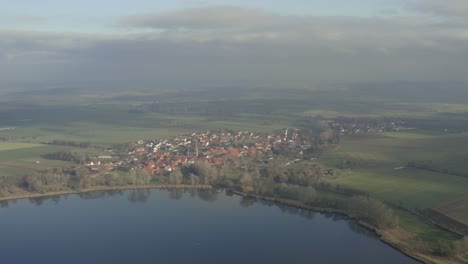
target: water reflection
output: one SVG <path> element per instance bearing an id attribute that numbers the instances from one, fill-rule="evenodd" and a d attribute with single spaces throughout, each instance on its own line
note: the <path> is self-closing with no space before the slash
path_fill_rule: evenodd
<path id="1" fill-rule="evenodd" d="M 371 238 L 375 240 L 379 240 L 375 233 L 361 226 L 355 221 L 348 221 L 347 223 L 350 229 L 354 232 L 365 236 Z"/>
<path id="2" fill-rule="evenodd" d="M 180 200 L 183 196 L 185 192 L 184 189 L 173 189 L 169 190 L 169 198 L 172 200 Z"/>
<path id="3" fill-rule="evenodd" d="M 151 194 L 151 190 L 149 189 L 136 189 L 138 190 L 133 190 L 129 191 L 128 200 L 129 201 L 133 204 L 137 203 L 141 203 L 143 204 L 147 202 Z"/>
<path id="4" fill-rule="evenodd" d="M 309 210 L 304 209 L 281 204 L 275 204 L 281 211 L 283 213 L 290 215 L 294 215 L 299 216 L 303 218 L 311 220 L 314 219 L 316 212 Z"/>
<path id="5" fill-rule="evenodd" d="M 88 200 L 89 199 L 97 199 L 111 197 L 120 197 L 124 195 L 125 191 L 126 190 L 106 190 L 104 191 L 97 191 L 82 193 L 78 194 L 80 198 Z"/>
<path id="6" fill-rule="evenodd" d="M 42 206 L 45 201 L 51 199 L 51 197 L 38 197 L 36 198 L 30 198 L 29 200 L 31 204 L 38 206 Z"/>
<path id="7" fill-rule="evenodd" d="M 157 260 L 161 263 L 199 263 L 230 263 L 415 263 L 382 243 L 366 239 L 373 236 L 372 232 L 367 231 L 342 215 L 324 214 L 270 202 L 243 197 L 213 190 L 142 190 L 106 191 L 22 200 L 12 209 L 0 209 L 2 223 L 0 231 L 4 239 L 0 241 L 0 263 L 35 263 L 38 259 L 45 263 L 151 263 Z M 226 258 L 226 248 L 234 249 L 235 253 Z M 3 201 L 0 205 L 4 207 L 11 205 L 16 201 Z M 28 248 L 28 254 L 19 254 L 24 248 Z M 29 210 L 36 205 L 41 205 L 41 209 Z M 174 212 L 174 208 L 179 208 L 185 212 Z M 136 207 L 130 203 L 140 203 Z M 148 206 L 139 206 L 144 202 Z"/>
<path id="8" fill-rule="evenodd" d="M 257 199 L 249 197 L 242 196 L 240 199 L 240 204 L 241 206 L 246 208 L 251 206 L 255 204 L 256 202 L 257 204 Z"/>
<path id="9" fill-rule="evenodd" d="M 209 202 L 213 202 L 217 200 L 218 196 L 218 192 L 215 190 L 196 190 L 196 196 L 202 200 L 205 201 Z"/>
<path id="10" fill-rule="evenodd" d="M 77 194 L 81 199 L 88 200 L 108 198 L 116 198 L 126 195 L 129 202 L 133 204 L 143 204 L 148 202 L 151 195 L 154 189 L 135 189 L 133 190 L 111 190 L 87 192 Z M 301 217 L 310 220 L 314 219 L 318 213 L 314 211 L 263 200 L 250 197 L 238 196 L 240 207 L 247 208 L 256 205 L 260 205 L 270 207 L 277 207 L 282 213 Z M 185 196 L 196 197 L 205 202 L 213 202 L 218 199 L 220 193 L 228 197 L 237 196 L 229 191 L 190 189 L 167 189 L 168 197 L 172 200 L 181 200 Z M 374 233 L 356 223 L 355 221 L 350 221 L 346 215 L 329 213 L 319 213 L 325 218 L 335 222 L 340 221 L 346 221 L 350 229 L 354 232 L 377 240 L 378 239 Z M 52 196 L 32 198 L 28 199 L 30 203 L 36 206 L 42 206 L 46 201 L 50 201 L 57 205 L 61 202 L 68 199 L 69 195 L 62 195 L 60 196 Z M 0 208 L 7 208 L 11 205 L 15 204 L 17 200 L 7 200 L 5 201 L 0 201 Z"/>
<path id="11" fill-rule="evenodd" d="M 4 201 L 0 201 L 0 208 L 8 208 L 11 204 L 15 204 L 16 200 L 6 200 Z"/>
<path id="12" fill-rule="evenodd" d="M 54 203 L 54 204 L 58 205 L 61 200 L 63 196 L 52 196 L 51 199 Z"/>
<path id="13" fill-rule="evenodd" d="M 343 214 L 333 213 L 324 213 L 325 218 L 326 218 L 335 222 L 338 221 L 346 220 L 350 219 L 345 215 Z"/>
<path id="14" fill-rule="evenodd" d="M 151 195 L 153 189 L 134 189 L 132 190 L 107 190 L 88 192 L 80 193 L 76 194 L 82 199 L 86 200 L 90 200 L 108 198 L 114 198 L 121 197 L 127 194 L 128 201 L 132 203 L 146 203 Z M 220 191 L 212 190 L 184 189 L 167 189 L 167 191 L 171 200 L 179 200 L 183 198 L 186 193 L 191 197 L 197 197 L 204 201 L 213 202 L 217 200 L 219 192 Z M 36 206 L 42 206 L 47 201 L 51 201 L 55 204 L 59 204 L 62 199 L 67 199 L 67 197 L 74 194 L 66 194 L 68 195 L 36 197 L 28 199 L 30 203 Z M 17 200 L 7 200 L 5 201 L 0 201 L 0 208 L 7 208 L 10 204 L 15 202 Z"/>

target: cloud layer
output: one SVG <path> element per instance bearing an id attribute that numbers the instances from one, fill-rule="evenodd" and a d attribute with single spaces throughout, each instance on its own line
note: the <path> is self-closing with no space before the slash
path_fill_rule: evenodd
<path id="1" fill-rule="evenodd" d="M 413 7 L 417 10 L 440 16 L 451 17 L 457 17 L 466 18 L 468 15 L 468 2 L 464 0 L 450 0 L 446 1 L 434 0 L 413 0 Z"/>
<path id="2" fill-rule="evenodd" d="M 338 82 L 403 80 L 429 81 L 434 80 L 468 80 L 465 72 L 468 67 L 468 22 L 465 18 L 468 7 L 465 1 L 457 0 L 444 1 L 445 5 L 439 5 L 440 1 L 432 0 L 423 1 L 415 0 L 411 6 L 422 14 L 409 17 L 329 17 L 280 15 L 259 10 L 225 6 L 218 6 L 175 10 L 171 12 L 142 14 L 119 18 L 115 25 L 117 32 L 103 35 L 17 31 L 0 31 L 0 74 L 3 80 L 14 81 L 20 80 L 41 81 L 69 80 L 153 80 L 163 85 L 168 82 L 193 83 L 240 84 L 278 86 L 296 85 L 307 86 L 317 83 Z"/>

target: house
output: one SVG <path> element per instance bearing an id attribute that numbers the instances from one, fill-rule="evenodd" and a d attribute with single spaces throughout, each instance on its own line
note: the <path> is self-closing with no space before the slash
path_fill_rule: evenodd
<path id="1" fill-rule="evenodd" d="M 99 166 L 101 165 L 101 161 L 90 161 L 85 164 L 87 166 Z"/>
<path id="2" fill-rule="evenodd" d="M 104 164 L 104 168 L 108 171 L 110 171 L 114 169 L 114 164 L 110 162 Z"/>
<path id="3" fill-rule="evenodd" d="M 151 161 L 149 161 L 146 166 L 145 169 L 149 174 L 153 174 L 154 172 L 155 164 Z"/>

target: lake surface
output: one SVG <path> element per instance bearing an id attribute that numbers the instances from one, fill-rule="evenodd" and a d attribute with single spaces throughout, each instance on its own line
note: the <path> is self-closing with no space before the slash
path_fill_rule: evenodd
<path id="1" fill-rule="evenodd" d="M 130 190 L 97 192 L 48 198 L 10 201 L 1 203 L 0 214 L 0 263 L 208 263 L 393 263 L 418 263 L 376 239 L 375 235 L 342 216 L 330 214 L 323 214 L 281 205 L 244 198 L 210 190 Z"/>

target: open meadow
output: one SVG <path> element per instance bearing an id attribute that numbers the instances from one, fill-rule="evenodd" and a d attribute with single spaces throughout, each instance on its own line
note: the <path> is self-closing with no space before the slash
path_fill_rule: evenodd
<path id="1" fill-rule="evenodd" d="M 430 135 L 415 133 L 396 133 L 390 133 L 367 135 L 353 135 L 345 137 L 342 144 L 335 149 L 322 156 L 321 161 L 330 166 L 339 166 L 344 163 L 348 164 L 346 168 L 341 168 L 340 173 L 344 176 L 334 180 L 338 184 L 347 185 L 368 191 L 381 198 L 395 204 L 400 204 L 412 208 L 420 208 L 435 207 L 440 204 L 455 200 L 468 193 L 468 177 L 463 176 L 468 170 L 466 166 L 466 158 L 468 154 L 468 135 L 464 134 L 452 135 Z M 418 164 L 431 164 L 434 170 L 430 169 L 408 166 L 411 162 Z"/>
<path id="2" fill-rule="evenodd" d="M 24 176 L 40 170 L 57 167 L 60 167 L 70 165 L 70 163 L 61 161 L 49 160 L 41 158 L 41 155 L 48 154 L 54 152 L 68 150 L 72 150 L 73 148 L 62 146 L 56 146 L 35 144 L 0 142 L 0 177 L 15 176 Z"/>
<path id="3" fill-rule="evenodd" d="M 468 134 L 445 134 L 416 131 L 410 132 L 377 133 L 370 135 L 350 135 L 343 138 L 341 144 L 333 150 L 323 155 L 320 161 L 328 166 L 338 167 L 340 177 L 330 181 L 333 183 L 366 191 L 371 195 L 396 206 L 413 210 L 428 208 L 434 208 L 461 223 L 467 223 L 466 207 L 467 203 L 466 196 L 468 192 L 468 177 L 464 176 L 467 171 L 466 163 L 468 138 Z M 403 227 L 426 241 L 433 242 L 450 238 L 433 228 L 423 223 L 413 215 L 399 210 L 400 223 Z M 431 164 L 431 169 L 408 166 L 408 163 L 423 164 Z"/>

